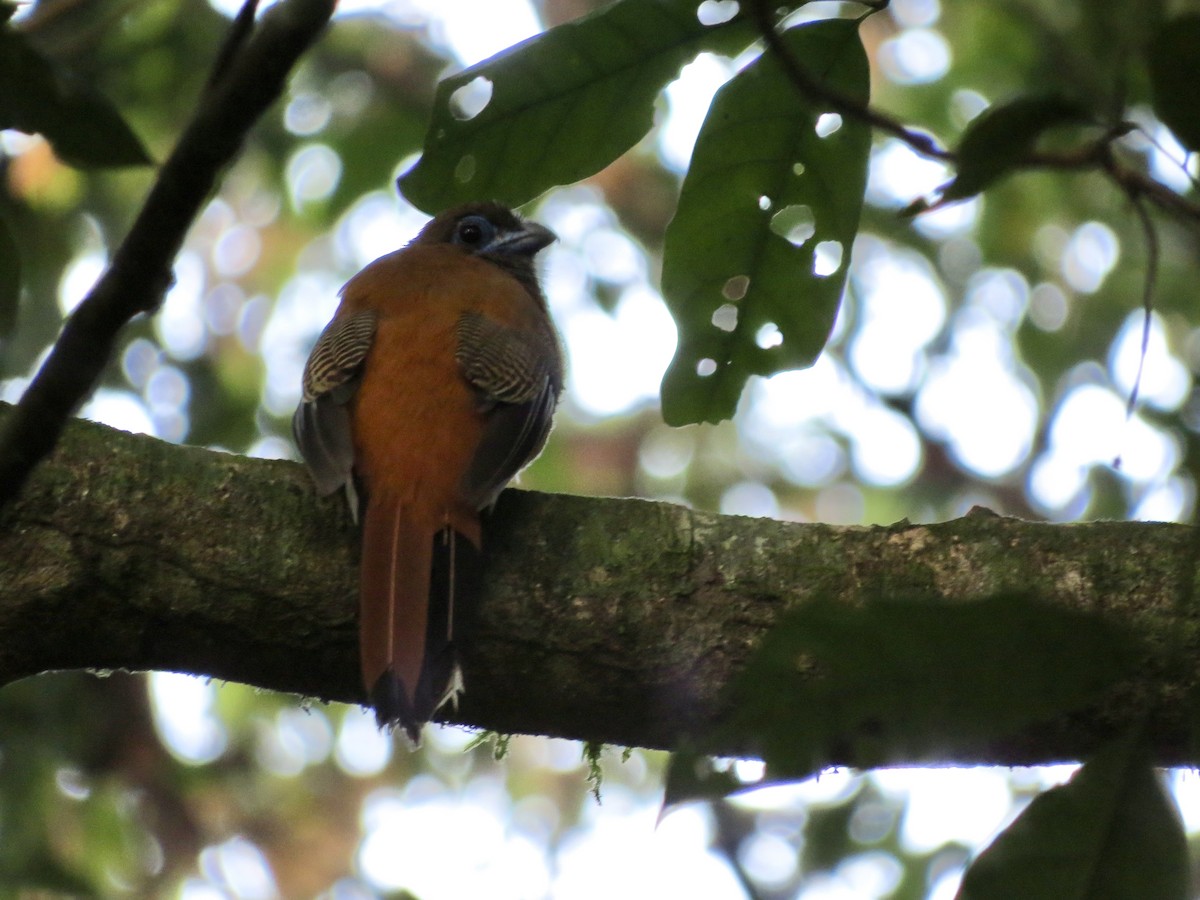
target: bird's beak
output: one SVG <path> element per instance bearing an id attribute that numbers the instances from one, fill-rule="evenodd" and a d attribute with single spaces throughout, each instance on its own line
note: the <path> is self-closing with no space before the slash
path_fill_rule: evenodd
<path id="1" fill-rule="evenodd" d="M 520 229 L 503 235 L 492 250 L 504 253 L 527 255 L 531 257 L 555 241 L 557 237 L 555 233 L 541 224 L 534 222 L 524 222 Z"/>

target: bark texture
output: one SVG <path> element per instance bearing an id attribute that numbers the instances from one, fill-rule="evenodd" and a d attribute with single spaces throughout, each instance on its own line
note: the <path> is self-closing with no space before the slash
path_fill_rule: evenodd
<path id="1" fill-rule="evenodd" d="M 987 748 L 947 748 L 943 762 L 1014 764 L 1077 759 L 1138 716 L 1149 715 L 1157 759 L 1164 764 L 1196 763 L 1190 739 L 1200 639 L 1194 589 L 1196 546 L 1193 529 L 1181 525 L 1133 523 L 1039 524 L 981 513 L 943 524 L 840 527 L 721 516 L 656 502 L 559 496 L 508 490 L 487 523 L 488 585 L 472 615 L 464 662 L 467 690 L 455 720 L 482 728 L 666 748 L 709 728 L 721 716 L 724 687 L 781 612 L 812 597 L 837 597 L 850 604 L 878 595 L 917 595 L 955 602 L 1021 589 L 1056 604 L 1100 610 L 1151 647 L 1137 681 L 1122 686 L 1102 705 Z M 38 469 L 18 501 L 0 517 L 0 685 L 50 669 L 178 670 L 331 701 L 359 701 L 356 631 L 357 532 L 340 497 L 317 499 L 302 466 L 182 447 L 84 422 L 73 422 L 55 454 Z M 893 762 L 911 761 L 896 747 Z"/>

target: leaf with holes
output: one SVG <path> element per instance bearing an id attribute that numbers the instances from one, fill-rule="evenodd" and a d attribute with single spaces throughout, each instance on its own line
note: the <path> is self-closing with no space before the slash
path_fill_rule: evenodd
<path id="1" fill-rule="evenodd" d="M 802 96 L 777 60 L 767 53 L 722 88 L 714 100 L 696 144 L 675 217 L 668 228 L 664 247 L 663 292 L 679 329 L 679 344 L 662 386 L 664 419 L 673 426 L 731 417 L 747 377 L 812 365 L 826 342 L 838 310 L 865 189 L 870 132 L 864 124 L 831 115 L 828 105 Z M 855 22 L 833 19 L 796 27 L 781 35 L 795 60 L 829 89 L 856 103 L 867 103 L 870 73 Z"/>
<path id="2" fill-rule="evenodd" d="M 0 27 L 0 127 L 41 134 L 48 140 L 59 158 L 69 165 L 81 168 L 117 167 L 149 164 L 151 160 L 140 141 L 112 104 L 88 83 L 67 72 L 61 71 L 31 46 L 25 38 L 6 24 Z"/>
<path id="3" fill-rule="evenodd" d="M 1200 107 L 1194 94 L 1200 71 L 1200 13 L 1191 13 L 1167 21 L 1147 49 L 1154 113 L 1170 128 L 1182 145 L 1192 152 L 1200 151 Z"/>
<path id="4" fill-rule="evenodd" d="M 716 18 L 698 15 L 697 0 L 658 0 L 618 3 L 576 21 L 561 25 L 440 83 L 422 157 L 398 182 L 407 200 L 430 213 L 473 199 L 489 198 L 517 207 L 554 186 L 573 182 L 599 171 L 635 144 L 652 127 L 655 99 L 662 88 L 701 50 L 735 54 L 753 40 L 754 30 L 741 14 L 721 22 L 719 11 L 709 10 Z"/>
<path id="5" fill-rule="evenodd" d="M 916 599 L 878 599 L 856 608 L 831 600 L 808 601 L 787 615 L 767 636 L 733 687 L 733 736 L 760 755 L 773 775 L 803 777 L 834 763 L 870 766 L 944 758 L 948 747 L 969 752 L 1030 725 L 1095 701 L 1102 692 L 1133 671 L 1138 659 L 1136 644 L 1099 617 L 1012 595 L 954 604 Z"/>
<path id="6" fill-rule="evenodd" d="M 1190 896 L 1187 841 L 1176 809 L 1135 735 L 1129 735 L 1105 747 L 1066 783 L 1042 794 L 968 867 L 957 900 L 985 900 L 1081 898 L 1155 898 L 1159 900 L 1183 900 Z"/>
<path id="7" fill-rule="evenodd" d="M 941 202 L 964 199 L 979 193 L 1021 164 L 1045 132 L 1053 127 L 1087 120 L 1086 110 L 1079 103 L 1057 96 L 1027 96 L 989 107 L 967 126 L 957 151 L 958 163 L 956 176 L 942 192 Z"/>

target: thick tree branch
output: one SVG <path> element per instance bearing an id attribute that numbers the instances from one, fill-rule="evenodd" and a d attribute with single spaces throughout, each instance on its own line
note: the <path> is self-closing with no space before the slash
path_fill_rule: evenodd
<path id="1" fill-rule="evenodd" d="M 266 13 L 252 32 L 246 19 L 253 16 L 254 2 L 238 17 L 195 116 L 161 170 L 141 212 L 101 279 L 68 319 L 51 353 L 0 432 L 0 508 L 17 495 L 33 467 L 55 446 L 65 422 L 90 391 L 110 357 L 117 333 L 135 314 L 156 310 L 171 282 L 173 261 L 196 214 L 210 195 L 218 175 L 239 150 L 246 133 L 280 94 L 294 63 L 319 35 L 333 12 L 334 0 L 284 0 Z"/>
<path id="2" fill-rule="evenodd" d="M 1156 648 L 1137 678 L 1107 704 L 978 752 L 946 747 L 946 762 L 1026 763 L 1079 758 L 1134 717 L 1148 712 L 1156 755 L 1162 763 L 1197 762 L 1188 740 L 1191 710 L 1185 699 L 1198 680 L 1200 615 L 1192 603 L 1193 529 L 1169 524 L 1107 523 L 1061 526 L 979 515 L 943 524 L 848 528 L 712 515 L 662 503 L 555 496 L 508 490 L 488 525 L 489 571 L 465 655 L 467 689 L 459 720 L 480 727 L 668 748 L 720 718 L 722 689 L 781 611 L 812 596 L 839 597 L 850 603 L 872 594 L 935 596 L 954 603 L 1007 590 L 1027 590 L 1053 603 L 1100 610 Z M 0 523 L 0 684 L 49 669 L 164 669 L 197 673 L 330 700 L 359 700 L 355 639 L 357 535 L 339 498 L 317 499 L 301 466 L 174 446 L 79 421 Z"/>

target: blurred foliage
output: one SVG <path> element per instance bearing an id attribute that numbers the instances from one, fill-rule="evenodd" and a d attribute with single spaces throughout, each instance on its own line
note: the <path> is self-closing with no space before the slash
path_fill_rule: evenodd
<path id="1" fill-rule="evenodd" d="M 1200 112 L 1191 94 L 1195 76 L 1196 60 L 1200 53 L 1200 13 L 1182 16 L 1163 23 L 1148 49 L 1149 69 L 1154 109 L 1159 118 L 1173 131 L 1181 143 L 1191 151 L 1200 150 Z"/>
<path id="2" fill-rule="evenodd" d="M 1049 898 L 1073 895 L 1100 898 L 1149 897 L 1184 900 L 1190 896 L 1186 843 L 1179 824 L 1178 811 L 1165 792 L 1160 779 L 1139 748 L 1138 735 L 1132 733 L 1106 747 L 1078 771 L 1068 784 L 1058 786 L 1037 797 L 1014 823 L 978 859 L 965 876 L 959 897 L 963 900 L 1000 900 L 1013 897 Z"/>
<path id="3" fill-rule="evenodd" d="M 1055 505 L 1033 491 L 1038 465 L 1054 454 L 1056 417 L 1080 385 L 1125 395 L 1112 358 L 1115 338 L 1140 305 L 1147 260 L 1146 237 L 1121 190 L 1097 171 L 1013 171 L 1012 151 L 1068 149 L 1093 135 L 1056 114 L 1079 106 L 1102 130 L 1129 119 L 1141 127 L 1121 138 L 1121 160 L 1138 169 L 1156 165 L 1195 201 L 1197 189 L 1157 154 L 1168 124 L 1185 147 L 1195 149 L 1196 2 L 913 1 L 909 0 L 862 22 L 873 106 L 975 159 L 985 193 L 968 204 L 966 226 L 897 215 L 927 188 L 899 197 L 868 191 L 842 306 L 812 322 L 848 396 L 864 409 L 900 421 L 918 443 L 918 462 L 898 480 L 873 476 L 847 409 L 756 437 L 770 383 L 751 377 L 733 421 L 668 430 L 656 405 L 639 403 L 603 420 L 569 395 L 549 447 L 522 482 L 548 490 L 674 498 L 703 508 L 850 523 L 945 519 L 980 503 L 1005 514 L 1060 518 L 1131 515 L 1156 490 L 1170 488 L 1175 518 L 1192 515 L 1200 402 L 1190 382 L 1200 363 L 1200 314 L 1196 302 L 1197 228 L 1156 213 L 1160 263 L 1154 305 L 1168 357 L 1186 370 L 1182 399 L 1146 405 L 1136 416 L 1174 450 L 1168 468 L 1150 479 L 1086 461 L 1081 487 Z M 682 181 L 659 151 L 667 108 L 658 92 L 698 50 L 741 53 L 754 31 L 729 3 L 626 3 L 598 11 L 589 0 L 543 0 L 543 21 L 575 25 L 511 54 L 463 71 L 435 30 L 373 16 L 342 16 L 295 76 L 289 94 L 257 130 L 189 238 L 185 264 L 202 287 L 191 314 L 199 337 L 183 350 L 166 339 L 161 319 L 133 321 L 100 389 L 141 405 L 161 437 L 244 452 L 284 452 L 289 411 L 271 398 L 284 394 L 263 354 L 264 334 L 306 283 L 330 296 L 361 262 L 349 242 L 396 243 L 355 218 L 374 199 L 395 205 L 393 181 L 422 148 L 427 152 L 403 183 L 423 208 L 484 186 L 510 200 L 530 200 L 559 181 L 589 176 L 584 186 L 548 193 L 543 202 L 602 217 L 580 231 L 621 230 L 654 282 L 673 240 L 693 244 L 684 214 L 669 233 Z M 332 748 L 354 725 L 353 709 L 297 710 L 293 700 L 226 685 L 215 693 L 222 744 L 206 762 L 176 754 L 163 738 L 141 677 L 53 674 L 0 691 L 0 892 L 36 888 L 76 895 L 172 895 L 188 882 L 238 896 L 228 861 L 246 841 L 266 859 L 278 896 L 359 896 L 372 892 L 359 856 L 371 799 L 501 782 L 508 794 L 511 826 L 556 853 L 592 816 L 584 755 L 541 739 L 515 738 L 498 764 L 486 746 L 462 753 L 450 737 L 417 754 L 396 751 L 383 769 L 356 776 Z M 100 121 L 118 114 L 129 129 L 99 148 L 132 163 L 134 144 L 161 160 L 183 128 L 221 42 L 227 19 L 200 0 L 40 0 L 5 28 L 0 77 L 21 57 L 85 97 L 66 134 L 15 116 L 11 89 L 0 102 L 1 124 L 45 131 L 50 141 L 4 132 L 0 145 L 0 394 L 14 400 L 54 336 L 82 278 L 119 242 L 154 174 L 151 167 L 81 171 L 72 139 L 93 147 Z M 711 839 L 756 897 L 791 897 L 810 880 L 835 879 L 863 855 L 884 854 L 898 869 L 891 897 L 922 897 L 967 859 L 962 844 L 915 851 L 902 840 L 900 800 L 861 777 L 839 794 L 786 813 L 724 799 L 714 805 Z M 960 449 L 955 430 L 924 415 L 923 392 L 972 325 L 994 320 L 1013 379 L 1026 385 L 1038 408 L 1030 447 L 1004 472 L 982 473 Z M 914 376 L 888 389 L 870 381 L 864 339 L 872 325 L 870 265 L 902 259 L 937 288 L 944 308 L 931 336 L 912 351 Z M 1129 791 L 1156 823 L 1170 817 L 1149 771 L 1117 748 L 1064 790 L 1093 803 L 1106 785 Z M 639 753 L 625 766 L 605 755 L 601 798 L 616 807 L 659 786 L 663 757 Z M 630 285 L 589 264 L 587 242 L 567 248 L 586 308 L 615 318 Z M 1116 267 L 1086 286 L 1067 271 L 1072 244 L 1096 233 L 1113 244 Z M 764 834 L 794 848 L 796 870 L 768 885 L 744 857 Z M 905 69 L 903 52 L 914 40 L 949 54 L 945 69 L 928 78 Z M 491 100 L 477 115 L 454 114 L 460 88 L 481 76 L 492 82 Z M 782 241 L 755 189 L 746 200 L 759 238 Z M 1045 795 L 1032 816 L 1078 815 L 1070 795 Z M 991 276 L 1015 285 L 1011 310 L 982 291 Z M 713 315 L 731 296 L 711 303 L 687 328 L 716 330 Z M 891 304 L 916 317 L 918 307 L 901 282 Z M 872 166 L 897 142 L 875 132 Z M 514 71 L 540 102 L 509 90 Z M 794 393 L 787 402 L 798 410 L 821 399 Z M 1015 834 L 998 855 L 1026 853 Z M 1114 832 L 1098 837 L 1098 854 L 1113 849 Z M 749 65 L 726 93 L 762 71 Z M 324 188 L 304 181 L 314 170 L 326 173 Z M 736 366 L 740 380 L 763 367 Z"/>
<path id="4" fill-rule="evenodd" d="M 1142 657 L 1133 641 L 1097 617 L 1048 605 L 1028 597 L 999 595 L 982 601 L 950 605 L 900 597 L 874 598 L 857 610 L 837 601 L 813 600 L 788 613 L 767 636 L 733 687 L 737 708 L 728 727 L 748 739 L 773 776 L 810 777 L 846 754 L 875 766 L 886 765 L 891 748 L 933 762 L 946 747 L 995 740 L 1053 716 L 1085 707 L 1133 671 Z"/>

